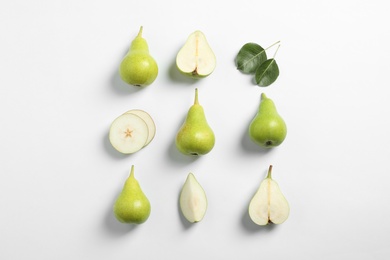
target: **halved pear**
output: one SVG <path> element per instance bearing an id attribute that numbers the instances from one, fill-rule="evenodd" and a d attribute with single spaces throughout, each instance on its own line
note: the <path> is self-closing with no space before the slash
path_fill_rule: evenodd
<path id="1" fill-rule="evenodd" d="M 153 139 L 155 135 L 156 131 L 156 127 L 154 121 L 150 115 L 150 114 L 143 110 L 139 109 L 133 109 L 126 112 L 127 113 L 134 114 L 140 117 L 144 120 L 148 127 L 149 132 L 148 135 L 147 142 L 146 140 L 145 146 L 149 144 Z"/>
<path id="2" fill-rule="evenodd" d="M 206 77 L 211 74 L 214 70 L 216 66 L 216 59 L 215 55 L 210 46 L 205 36 L 201 31 L 198 30 L 189 35 L 189 36 L 182 48 L 179 51 L 176 58 L 176 63 L 177 67 L 182 73 L 191 77 L 198 78 Z"/>
<path id="3" fill-rule="evenodd" d="M 140 117 L 134 114 L 126 113 L 116 118 L 112 123 L 110 127 L 109 134 L 109 138 L 110 142 L 115 149 L 120 152 L 124 154 L 131 154 L 136 152 L 143 148 L 147 141 L 149 132 L 148 127 L 144 120 Z"/>
<path id="4" fill-rule="evenodd" d="M 192 223 L 198 222 L 202 220 L 206 212 L 208 203 L 207 202 L 207 198 L 205 192 L 193 174 L 189 173 L 180 193 L 180 206 L 182 213 L 187 220 Z"/>
<path id="5" fill-rule="evenodd" d="M 289 205 L 286 199 L 282 193 L 278 185 L 271 177 L 272 165 L 270 165 L 267 177 L 262 181 L 256 193 L 252 199 L 249 205 L 249 215 L 253 222 L 259 225 L 266 225 L 271 223 L 276 224 L 280 224 L 287 220 L 290 210 Z"/>

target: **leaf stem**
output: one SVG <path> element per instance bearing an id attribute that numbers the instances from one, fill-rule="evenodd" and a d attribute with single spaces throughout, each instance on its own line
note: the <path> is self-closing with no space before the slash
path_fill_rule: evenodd
<path id="1" fill-rule="evenodd" d="M 279 44 L 273 56 L 274 59 L 280 47 L 280 44 Z"/>
<path id="2" fill-rule="evenodd" d="M 281 45 L 279 43 L 281 42 L 279 41 L 278 41 L 274 43 L 265 49 L 266 50 L 267 50 L 276 45 L 277 44 L 279 44 L 279 46 Z"/>

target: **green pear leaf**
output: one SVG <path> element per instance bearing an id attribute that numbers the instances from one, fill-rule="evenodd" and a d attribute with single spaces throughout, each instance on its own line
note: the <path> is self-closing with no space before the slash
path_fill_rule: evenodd
<path id="1" fill-rule="evenodd" d="M 257 85 L 264 87 L 268 86 L 271 84 L 278 78 L 279 74 L 279 69 L 275 59 L 272 58 L 267 60 L 260 65 L 256 71 L 255 76 L 255 80 Z"/>
<path id="2" fill-rule="evenodd" d="M 246 43 L 240 50 L 236 57 L 236 63 L 237 69 L 244 73 L 248 74 L 252 74 L 256 72 L 256 70 L 263 62 L 267 60 L 267 56 L 265 50 L 259 45 L 255 43 Z"/>

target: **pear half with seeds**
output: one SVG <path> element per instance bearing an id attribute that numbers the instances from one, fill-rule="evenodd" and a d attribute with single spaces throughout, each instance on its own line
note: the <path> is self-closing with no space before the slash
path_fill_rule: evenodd
<path id="1" fill-rule="evenodd" d="M 206 195 L 204 190 L 195 177 L 193 173 L 189 173 L 180 193 L 180 205 L 181 211 L 184 216 L 189 222 L 193 223 L 198 222 L 202 220 L 206 212 L 208 203 Z"/>
<path id="2" fill-rule="evenodd" d="M 216 59 L 215 55 L 208 42 L 205 36 L 201 31 L 198 30 L 190 34 L 182 48 L 179 51 L 176 58 L 176 65 L 180 72 L 188 76 L 195 78 L 202 78 L 207 76 L 211 74 L 214 70 L 216 66 Z"/>
<path id="3" fill-rule="evenodd" d="M 282 193 L 277 183 L 272 179 L 271 175 L 272 169 L 272 165 L 270 165 L 267 176 L 261 183 L 256 193 L 252 199 L 249 205 L 249 215 L 253 222 L 259 225 L 266 225 L 271 223 L 276 224 L 280 224 L 287 220 L 289 215 L 290 209 L 289 205 L 286 199 Z"/>

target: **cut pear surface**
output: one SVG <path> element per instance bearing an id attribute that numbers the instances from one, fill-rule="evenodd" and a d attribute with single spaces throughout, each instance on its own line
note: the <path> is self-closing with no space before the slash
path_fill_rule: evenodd
<path id="1" fill-rule="evenodd" d="M 148 127 L 144 120 L 140 117 L 134 114 L 126 113 L 116 118 L 111 125 L 109 133 L 109 138 L 110 142 L 115 149 L 120 152 L 124 154 L 129 154 L 134 153 L 138 151 L 144 147 L 147 141 L 149 132 Z"/>
<path id="2" fill-rule="evenodd" d="M 200 31 L 196 31 L 189 35 L 189 36 L 185 43 L 178 53 L 176 59 L 177 68 L 183 73 L 190 76 L 197 78 L 205 77 L 211 74 L 214 70 L 216 66 L 216 59 L 215 55 L 210 46 L 204 34 Z"/>
<path id="3" fill-rule="evenodd" d="M 138 116 L 142 119 L 144 120 L 147 125 L 148 129 L 148 136 L 145 146 L 149 144 L 153 139 L 155 135 L 156 131 L 156 127 L 154 121 L 150 115 L 150 114 L 143 110 L 139 109 L 135 109 L 125 112 L 127 113 L 134 114 Z"/>
<path id="4" fill-rule="evenodd" d="M 198 222 L 202 220 L 206 212 L 207 208 L 207 198 L 205 192 L 193 174 L 189 173 L 180 193 L 180 207 L 182 212 L 184 216 L 189 222 L 193 223 Z"/>
<path id="5" fill-rule="evenodd" d="M 287 220 L 290 210 L 289 205 L 286 199 L 282 193 L 278 185 L 271 177 L 272 165 L 269 168 L 267 177 L 262 181 L 256 193 L 252 199 L 249 205 L 249 215 L 253 222 L 259 225 L 266 225 L 271 223 L 276 224 L 280 224 Z"/>

